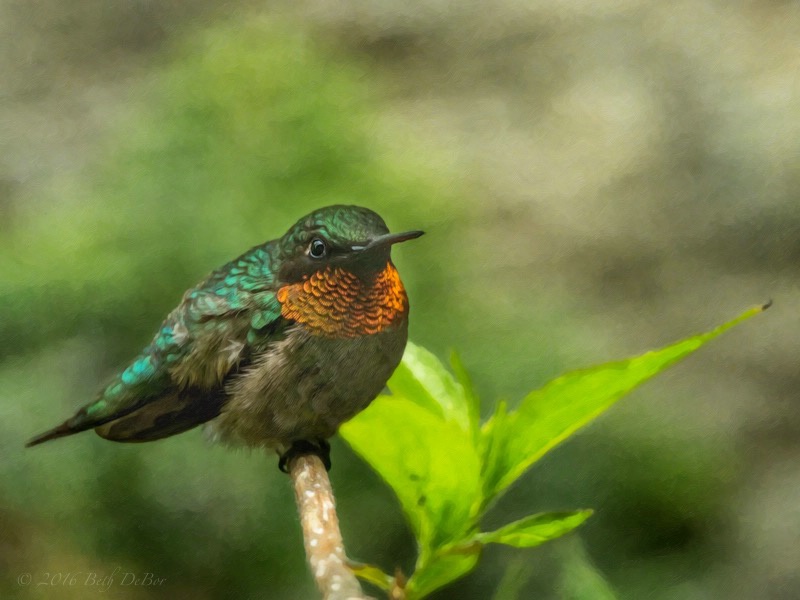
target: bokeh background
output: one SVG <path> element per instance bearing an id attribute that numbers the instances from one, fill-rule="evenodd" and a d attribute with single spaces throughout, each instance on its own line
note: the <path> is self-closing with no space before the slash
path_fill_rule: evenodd
<path id="1" fill-rule="evenodd" d="M 411 338 L 443 357 L 458 348 L 489 410 L 498 397 L 513 401 L 564 370 L 631 355 L 718 324 L 771 297 L 776 305 L 631 396 L 535 467 L 497 506 L 487 526 L 535 511 L 593 506 L 598 512 L 576 536 L 528 552 L 491 547 L 475 573 L 437 595 L 437 599 L 605 598 L 673 600 L 800 598 L 800 427 L 797 352 L 800 251 L 800 7 L 796 2 L 707 0 L 652 3 L 641 0 L 293 1 L 0 1 L 0 598 L 313 599 L 289 484 L 270 457 L 207 445 L 199 430 L 153 444 L 113 445 L 89 433 L 25 451 L 24 440 L 68 416 L 141 347 L 183 292 L 212 268 L 282 231 L 308 210 L 332 202 L 359 202 L 380 212 L 393 229 L 424 228 L 429 235 L 394 252 L 412 301 Z M 390 569 L 413 565 L 414 543 L 390 492 L 342 442 L 335 442 L 333 478 L 349 554 Z M 163 586 L 107 588 L 36 587 L 46 573 L 112 573 L 117 569 L 166 578 Z M 32 573 L 34 586 L 17 585 L 23 573 Z"/>

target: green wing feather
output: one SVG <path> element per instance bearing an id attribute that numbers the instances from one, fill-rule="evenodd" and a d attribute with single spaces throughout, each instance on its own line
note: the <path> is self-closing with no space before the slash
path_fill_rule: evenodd
<path id="1" fill-rule="evenodd" d="M 168 315 L 151 342 L 126 369 L 116 376 L 95 401 L 83 407 L 72 417 L 60 425 L 30 440 L 27 445 L 31 446 L 93 428 L 104 438 L 120 441 L 146 441 L 180 433 L 216 416 L 225 400 L 223 380 L 252 352 L 254 344 L 262 345 L 281 321 L 280 308 L 273 289 L 271 243 L 252 249 L 237 259 L 210 274 L 205 280 L 185 294 L 180 305 Z"/>

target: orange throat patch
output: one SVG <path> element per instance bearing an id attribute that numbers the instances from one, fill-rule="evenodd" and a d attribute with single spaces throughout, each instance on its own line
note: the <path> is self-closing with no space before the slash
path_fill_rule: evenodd
<path id="1" fill-rule="evenodd" d="M 402 321 L 408 313 L 408 299 L 396 268 L 389 262 L 370 284 L 361 281 L 358 276 L 341 268 L 329 266 L 306 277 L 300 282 L 281 287 L 276 294 L 281 305 L 283 317 L 303 324 L 316 334 L 334 337 L 355 337 L 378 333 Z"/>

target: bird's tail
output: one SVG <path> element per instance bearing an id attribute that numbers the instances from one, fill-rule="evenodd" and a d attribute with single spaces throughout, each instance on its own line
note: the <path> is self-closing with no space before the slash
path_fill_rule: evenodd
<path id="1" fill-rule="evenodd" d="M 112 420 L 123 416 L 135 410 L 143 404 L 145 400 L 141 400 L 115 412 L 108 410 L 108 403 L 106 397 L 102 397 L 90 404 L 81 408 L 76 414 L 59 425 L 34 437 L 26 443 L 26 447 L 31 447 L 52 440 L 82 432 L 102 425 Z"/>
<path id="2" fill-rule="evenodd" d="M 27 442 L 25 446 L 30 447 L 52 440 L 78 433 L 94 427 L 91 422 L 75 423 L 76 418 L 74 417 L 65 421 L 59 425 L 34 437 Z"/>
<path id="3" fill-rule="evenodd" d="M 39 435 L 27 442 L 26 447 L 35 446 L 42 443 L 98 427 L 127 415 L 135 411 L 161 394 L 160 388 L 169 378 L 164 372 L 162 380 L 155 380 L 153 374 L 155 360 L 150 353 L 141 354 L 130 367 L 113 379 L 95 400 L 79 409 L 73 416 L 54 428 Z"/>
<path id="4" fill-rule="evenodd" d="M 209 392 L 195 389 L 169 391 L 156 397 L 144 397 L 121 409 L 107 410 L 103 399 L 81 409 L 71 418 L 54 428 L 36 436 L 27 442 L 26 447 L 35 446 L 39 444 L 94 428 L 101 437 L 109 440 L 123 442 L 139 442 L 156 440 L 183 432 L 218 416 L 225 398 L 224 389 Z"/>

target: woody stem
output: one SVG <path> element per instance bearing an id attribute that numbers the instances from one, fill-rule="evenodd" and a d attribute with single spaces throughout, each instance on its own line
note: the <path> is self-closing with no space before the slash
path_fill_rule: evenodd
<path id="1" fill-rule="evenodd" d="M 333 492 L 327 472 L 320 458 L 315 455 L 302 455 L 292 459 L 289 465 L 289 472 L 294 485 L 295 496 L 303 532 L 306 554 L 312 573 L 325 600 L 369 600 L 364 594 L 358 581 L 348 567 L 338 520 Z"/>

